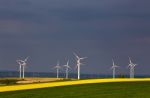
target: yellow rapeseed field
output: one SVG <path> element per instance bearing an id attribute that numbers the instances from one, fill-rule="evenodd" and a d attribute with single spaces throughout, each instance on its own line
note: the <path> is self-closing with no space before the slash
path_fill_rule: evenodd
<path id="1" fill-rule="evenodd" d="M 96 83 L 100 83 L 115 82 L 127 82 L 142 81 L 150 81 L 150 78 L 142 78 L 130 79 L 126 79 L 128 78 L 124 79 L 119 78 L 117 79 L 95 79 L 81 80 L 70 81 L 56 82 L 44 83 L 32 84 L 20 85 L 6 86 L 1 86 L 0 88 L 0 92 L 12 91 L 21 90 L 35 89 L 40 88 L 53 87 L 60 86 L 75 85 L 81 84 Z"/>

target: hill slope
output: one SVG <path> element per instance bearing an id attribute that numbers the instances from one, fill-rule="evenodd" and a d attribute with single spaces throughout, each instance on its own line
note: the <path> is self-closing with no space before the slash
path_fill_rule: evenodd
<path id="1" fill-rule="evenodd" d="M 30 90 L 20 91 L 6 92 L 0 93 L 0 98 L 150 98 L 150 82 L 125 82 L 121 83 L 117 82 L 119 83 L 108 83 L 92 84 L 74 85 L 70 86 L 58 87 L 46 88 Z"/>

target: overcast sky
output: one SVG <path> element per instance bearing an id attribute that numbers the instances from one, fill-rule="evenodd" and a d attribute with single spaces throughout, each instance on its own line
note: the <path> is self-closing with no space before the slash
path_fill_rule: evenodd
<path id="1" fill-rule="evenodd" d="M 72 67 L 72 72 L 76 72 L 75 67 L 76 64 L 73 52 L 75 52 L 82 57 L 86 56 L 89 58 L 83 61 L 84 64 L 81 69 L 83 73 L 97 73 L 110 74 L 111 72 L 110 68 L 112 64 L 112 57 L 120 67 L 117 73 L 128 73 L 129 71 L 127 68 L 128 62 L 128 56 L 132 57 L 133 62 L 137 64 L 136 71 L 137 74 L 150 74 L 150 5 L 149 7 L 150 1 L 148 0 L 0 0 L 0 70 L 18 70 L 19 67 L 16 62 L 16 59 L 23 59 L 27 56 L 30 56 L 27 68 L 26 69 L 27 71 L 54 72 L 52 68 L 57 62 L 59 60 L 61 65 L 65 64 L 66 60 L 70 59 L 70 64 L 73 68 Z"/>

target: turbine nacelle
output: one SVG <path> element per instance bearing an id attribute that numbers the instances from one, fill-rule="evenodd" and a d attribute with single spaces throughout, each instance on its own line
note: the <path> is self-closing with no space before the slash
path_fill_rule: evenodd
<path id="1" fill-rule="evenodd" d="M 112 69 L 119 67 L 119 66 L 116 65 L 113 59 L 112 60 L 113 64 L 111 68 Z"/>
<path id="2" fill-rule="evenodd" d="M 129 64 L 128 67 L 133 68 L 138 65 L 136 64 Z"/>
<path id="3" fill-rule="evenodd" d="M 119 67 L 120 66 L 115 65 L 111 67 L 111 69 Z"/>
<path id="4" fill-rule="evenodd" d="M 57 69 L 61 69 L 61 67 L 59 63 L 59 61 L 58 61 L 56 66 L 53 68 Z"/>
<path id="5" fill-rule="evenodd" d="M 71 68 L 71 67 L 67 65 L 62 65 L 67 68 Z"/>
<path id="6" fill-rule="evenodd" d="M 128 67 L 133 68 L 136 66 L 138 65 L 136 64 L 135 64 L 132 62 L 130 56 L 129 58 L 129 63 Z"/>
<path id="7" fill-rule="evenodd" d="M 58 65 L 57 65 L 53 68 L 60 69 L 62 67 Z"/>
<path id="8" fill-rule="evenodd" d="M 86 57 L 80 57 L 75 53 L 73 53 L 77 59 L 78 60 L 82 60 L 88 58 Z"/>
<path id="9" fill-rule="evenodd" d="M 66 65 L 62 65 L 67 68 L 71 68 L 69 65 L 69 60 L 68 60 Z"/>
<path id="10" fill-rule="evenodd" d="M 24 59 L 26 60 L 16 60 L 16 61 L 19 65 L 26 66 L 28 64 L 26 63 L 29 57 L 28 57 L 26 58 Z"/>

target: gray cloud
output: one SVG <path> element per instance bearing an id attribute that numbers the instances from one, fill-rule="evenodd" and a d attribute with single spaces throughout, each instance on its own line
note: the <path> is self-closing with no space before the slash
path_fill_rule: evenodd
<path id="1" fill-rule="evenodd" d="M 149 29 L 150 21 L 150 7 L 149 5 L 150 1 L 146 0 L 140 1 L 142 0 L 62 0 L 21 0 L 1 0 L 0 4 L 0 60 L 1 58 L 0 67 L 2 69 L 6 69 L 11 68 L 17 70 L 11 65 L 16 65 L 15 58 L 24 57 L 30 55 L 31 57 L 30 65 L 32 65 L 30 71 L 49 71 L 48 67 L 49 69 L 59 58 L 63 64 L 65 62 L 64 58 L 66 57 L 72 59 L 72 65 L 75 65 L 74 58 L 72 52 L 75 51 L 79 53 L 84 56 L 88 56 L 89 58 L 86 62 L 87 69 L 83 72 L 90 73 L 110 73 L 110 70 L 106 70 L 110 67 L 112 57 L 114 57 L 119 64 L 123 67 L 121 70 L 127 74 L 127 70 L 122 69 L 129 63 L 128 62 L 127 56 L 131 55 L 136 62 L 143 66 L 143 68 L 148 69 L 149 59 L 149 41 L 150 33 L 149 35 L 150 27 Z M 139 74 L 150 74 L 148 70 L 144 72 L 142 72 L 137 68 Z M 41 70 L 41 65 L 45 67 Z M 32 66 L 37 66 L 36 69 Z M 89 69 L 93 69 L 92 71 Z"/>

